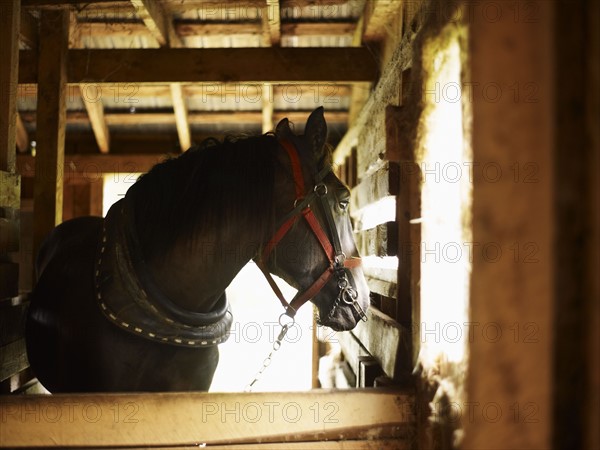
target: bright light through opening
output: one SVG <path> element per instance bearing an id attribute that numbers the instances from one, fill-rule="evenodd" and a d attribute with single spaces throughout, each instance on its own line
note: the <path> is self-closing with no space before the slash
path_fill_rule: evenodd
<path id="1" fill-rule="evenodd" d="M 366 230 L 387 222 L 395 221 L 396 209 L 396 196 L 386 196 L 375 202 L 368 205 L 359 211 L 357 213 L 357 231 Z"/>
<path id="2" fill-rule="evenodd" d="M 104 175 L 103 182 L 103 216 L 105 217 L 108 211 L 113 204 L 124 197 L 127 191 L 135 182 L 141 174 L 139 173 L 108 173 Z"/>
<path id="3" fill-rule="evenodd" d="M 461 51 L 458 34 L 442 36 L 425 47 L 426 55 L 436 55 L 425 82 L 425 92 L 426 106 L 421 124 L 420 161 L 423 180 L 422 195 L 421 294 L 421 310 L 419 327 L 421 340 L 420 359 L 425 368 L 437 368 L 440 361 L 458 362 L 464 359 L 468 333 L 468 307 L 471 264 L 468 246 L 471 242 L 470 215 L 471 205 L 470 162 L 472 158 L 470 144 L 463 139 L 463 110 L 461 86 Z"/>

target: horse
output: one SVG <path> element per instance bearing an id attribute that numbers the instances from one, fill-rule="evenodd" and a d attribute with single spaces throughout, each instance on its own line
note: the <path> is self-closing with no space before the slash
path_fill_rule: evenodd
<path id="1" fill-rule="evenodd" d="M 341 331 L 355 328 L 369 306 L 369 292 L 360 263 L 348 211 L 350 191 L 332 172 L 331 152 L 326 143 L 327 127 L 322 106 L 309 115 L 303 136 L 293 132 L 288 119 L 281 120 L 274 131 L 263 135 L 204 140 L 202 144 L 154 166 L 134 183 L 124 197 L 112 206 L 105 217 L 80 217 L 60 224 L 48 235 L 36 258 L 37 283 L 32 291 L 26 322 L 26 349 L 32 370 L 43 386 L 51 392 L 208 391 L 218 362 L 218 345 L 226 340 L 233 318 L 224 290 L 244 265 L 253 259 L 263 272 L 284 307 L 280 322 L 286 330 L 300 306 L 310 300 L 316 307 L 319 324 Z M 275 273 L 299 291 L 288 303 L 270 275 Z"/>

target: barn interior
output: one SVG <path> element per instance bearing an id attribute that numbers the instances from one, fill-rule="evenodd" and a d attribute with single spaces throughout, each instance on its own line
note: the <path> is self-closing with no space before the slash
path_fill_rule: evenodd
<path id="1" fill-rule="evenodd" d="M 599 149 L 600 3 L 595 0 L 87 0 L 0 0 L 0 447 L 152 448 L 445 449 L 529 449 L 600 448 L 600 284 Z M 45 395 L 27 361 L 23 326 L 30 293 L 35 285 L 34 260 L 44 238 L 57 224 L 75 217 L 103 214 L 136 180 L 158 162 L 180 154 L 209 137 L 263 134 L 287 117 L 299 134 L 312 110 L 324 106 L 336 174 L 350 189 L 354 235 L 372 298 L 367 320 L 351 331 L 335 333 L 315 326 L 310 309 L 302 313 L 302 340 L 285 342 L 255 392 L 241 392 L 249 378 L 260 366 L 272 343 L 272 328 L 262 321 L 276 322 L 280 306 L 255 267 L 245 270 L 233 286 L 244 321 L 237 324 L 214 389 L 207 393 Z"/>

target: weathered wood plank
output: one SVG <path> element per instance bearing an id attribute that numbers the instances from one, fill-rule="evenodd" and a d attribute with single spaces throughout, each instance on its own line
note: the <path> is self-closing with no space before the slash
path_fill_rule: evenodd
<path id="1" fill-rule="evenodd" d="M 371 52 L 365 48 L 305 48 L 271 47 L 264 48 L 190 49 L 160 49 L 70 50 L 68 56 L 68 82 L 76 83 L 85 82 L 112 83 L 211 82 L 349 82 L 372 81 L 377 77 L 377 64 Z M 36 83 L 38 73 L 32 51 L 20 51 L 19 83 Z"/>
<path id="2" fill-rule="evenodd" d="M 0 170 L 12 173 L 15 169 L 16 139 L 17 91 L 19 56 L 19 50 L 20 4 L 20 0 L 0 1 L 0 54 L 3 60 L 0 66 Z"/>
<path id="3" fill-rule="evenodd" d="M 25 339 L 20 339 L 4 346 L 0 347 L 0 382 L 23 370 L 29 366 L 26 353 Z M 2 423 L 2 433 L 0 433 L 0 446 L 2 446 L 2 435 L 4 435 L 6 428 L 4 423 Z M 0 412 L 3 408 L 3 405 L 0 405 Z"/>
<path id="4" fill-rule="evenodd" d="M 361 231 L 355 233 L 355 240 L 359 254 L 363 256 L 372 255 L 380 257 L 389 256 L 396 256 L 398 251 L 398 229 L 397 222 L 387 222 L 370 229 Z"/>
<path id="5" fill-rule="evenodd" d="M 367 312 L 368 318 L 368 322 L 360 322 L 355 329 L 351 332 L 356 338 L 366 349 L 370 355 L 378 361 L 386 375 L 392 378 L 397 378 L 403 373 L 410 372 L 412 367 L 410 364 L 411 356 L 409 352 L 411 339 L 410 332 L 400 325 L 392 318 L 384 314 L 376 308 L 372 307 Z"/>
<path id="6" fill-rule="evenodd" d="M 365 275 L 369 288 L 371 291 L 384 296 L 393 298 L 397 298 L 398 294 L 398 286 L 396 282 L 392 282 L 380 279 L 369 275 Z"/>
<path id="7" fill-rule="evenodd" d="M 305 392 L 267 393 L 225 393 L 95 394 L 14 397 L 0 397 L 0 416 L 3 422 L 0 445 L 9 447 L 26 446 L 165 446 L 209 444 L 229 444 L 332 440 L 398 437 L 406 437 L 414 420 L 412 395 L 397 391 L 368 389 L 351 391 L 321 390 Z M 45 417 L 51 411 L 58 414 Z"/>
<path id="8" fill-rule="evenodd" d="M 362 180 L 356 187 L 352 189 L 352 202 L 351 206 L 353 214 L 357 214 L 364 207 L 373 203 L 378 200 L 391 195 L 397 195 L 399 191 L 399 168 L 397 164 L 385 160 L 378 170 Z"/>
<path id="9" fill-rule="evenodd" d="M 359 362 L 359 357 L 370 356 L 368 352 L 351 332 L 339 332 L 334 335 L 342 350 L 345 359 L 356 378 L 356 383 L 358 383 L 358 375 L 360 371 Z"/>
<path id="10" fill-rule="evenodd" d="M 65 134 L 67 62 L 69 31 L 69 12 L 65 10 L 42 11 L 40 22 L 40 35 L 44 36 L 39 45 L 39 62 L 38 67 L 39 79 L 36 134 L 38 144 L 36 160 L 37 170 L 45 175 L 36 177 L 34 187 L 34 219 L 33 250 L 36 255 L 44 238 L 62 220 L 62 186 Z"/>
<path id="11" fill-rule="evenodd" d="M 380 155 L 386 156 L 386 142 L 384 129 L 385 121 L 385 108 L 389 105 L 396 105 L 400 103 L 401 80 L 400 73 L 412 64 L 412 47 L 416 32 L 408 30 L 404 35 L 400 44 L 396 49 L 392 57 L 383 69 L 378 82 L 369 97 L 356 120 L 334 151 L 334 162 L 338 164 L 348 155 L 352 147 L 358 145 L 362 150 L 359 155 L 358 166 L 358 173 L 365 173 L 371 166 L 377 163 Z"/>
<path id="12" fill-rule="evenodd" d="M 342 441 L 302 442 L 285 442 L 285 450 L 409 450 L 412 448 L 409 441 L 404 439 L 386 440 L 377 439 L 375 440 L 346 440 Z M 282 445 L 278 443 L 272 444 L 260 443 L 262 444 L 245 444 L 221 446 L 222 445 L 211 446 L 210 450 L 225 450 L 229 449 L 234 450 L 282 450 Z"/>

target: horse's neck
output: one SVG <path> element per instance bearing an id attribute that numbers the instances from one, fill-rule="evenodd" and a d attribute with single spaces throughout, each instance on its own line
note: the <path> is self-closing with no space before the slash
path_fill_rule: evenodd
<path id="1" fill-rule="evenodd" d="M 165 257 L 149 262 L 149 269 L 154 279 L 164 294 L 168 296 L 172 302 L 183 308 L 193 311 L 202 312 L 210 311 L 226 288 L 241 269 L 256 254 L 257 244 L 250 239 L 242 239 L 243 233 L 239 230 L 224 230 L 219 238 L 212 236 L 198 236 L 193 246 L 187 245 L 176 245 Z"/>

